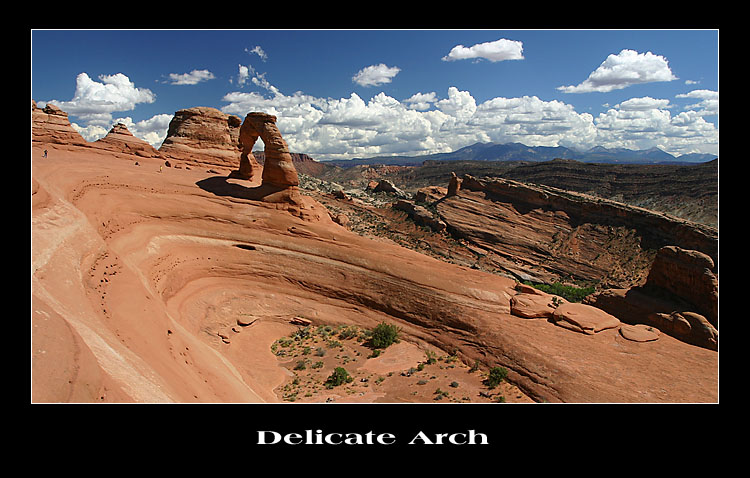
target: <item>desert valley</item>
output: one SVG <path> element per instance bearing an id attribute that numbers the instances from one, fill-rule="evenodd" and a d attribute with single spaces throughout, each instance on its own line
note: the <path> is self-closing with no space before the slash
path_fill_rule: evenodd
<path id="1" fill-rule="evenodd" d="M 202 106 L 176 111 L 165 140 L 158 150 L 118 124 L 101 140 L 88 142 L 73 129 L 65 112 L 51 104 L 40 109 L 32 99 L 32 195 L 31 402 L 38 403 L 718 403 L 718 160 L 693 164 L 647 165 L 585 163 L 564 157 L 547 161 L 427 161 L 419 165 L 360 164 L 350 167 L 331 164 L 289 150 L 274 116 L 260 112 L 242 118 Z M 259 138 L 265 149 L 252 151 Z"/>

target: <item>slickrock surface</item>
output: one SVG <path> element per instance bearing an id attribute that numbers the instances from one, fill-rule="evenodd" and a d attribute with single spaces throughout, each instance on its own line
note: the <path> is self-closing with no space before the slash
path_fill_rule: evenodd
<path id="1" fill-rule="evenodd" d="M 511 298 L 520 293 L 511 279 L 443 262 L 389 243 L 364 238 L 333 222 L 323 207 L 310 199 L 304 214 L 293 204 L 271 202 L 245 197 L 243 191 L 257 186 L 197 169 L 159 168 L 163 160 L 133 156 L 131 161 L 114 158 L 110 152 L 90 148 L 68 149 L 36 141 L 32 146 L 32 401 L 39 402 L 281 402 L 275 390 L 290 377 L 270 350 L 272 342 L 297 330 L 291 318 L 306 317 L 313 325 L 350 324 L 371 328 L 383 321 L 401 326 L 404 342 L 454 351 L 464 363 L 507 367 L 509 380 L 533 400 L 555 402 L 716 402 L 718 398 L 718 354 L 662 334 L 657 341 L 639 342 L 624 338 L 617 328 L 604 329 L 592 335 L 572 331 L 544 319 L 529 319 L 511 315 Z M 476 200 L 461 189 L 457 198 Z M 47 159 L 40 156 L 44 147 L 52 151 Z"/>

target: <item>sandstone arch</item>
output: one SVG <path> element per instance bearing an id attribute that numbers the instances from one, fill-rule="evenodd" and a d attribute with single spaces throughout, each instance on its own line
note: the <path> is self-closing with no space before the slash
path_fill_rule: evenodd
<path id="1" fill-rule="evenodd" d="M 239 171 L 234 175 L 241 178 L 252 180 L 260 170 L 260 166 L 253 154 L 252 149 L 260 136 L 265 145 L 264 152 L 265 157 L 262 175 L 262 185 L 284 188 L 291 186 L 298 186 L 299 178 L 287 145 L 276 125 L 276 116 L 260 112 L 252 112 L 247 114 L 240 128 L 239 139 L 242 146 Z"/>

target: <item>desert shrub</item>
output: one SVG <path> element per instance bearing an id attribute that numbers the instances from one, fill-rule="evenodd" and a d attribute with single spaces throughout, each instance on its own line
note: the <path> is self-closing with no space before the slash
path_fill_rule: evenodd
<path id="1" fill-rule="evenodd" d="M 502 382 L 506 378 L 508 373 L 507 369 L 500 367 L 495 367 L 490 370 L 489 376 L 487 380 L 487 384 L 489 388 L 494 388 Z"/>
<path id="2" fill-rule="evenodd" d="M 595 291 L 595 287 L 592 286 L 588 287 L 579 287 L 564 285 L 558 282 L 551 284 L 537 284 L 526 281 L 524 284 L 533 286 L 535 288 L 544 291 L 544 292 L 562 297 L 570 302 L 580 302 L 587 296 Z"/>
<path id="3" fill-rule="evenodd" d="M 397 326 L 388 324 L 384 322 L 380 322 L 372 331 L 370 338 L 370 345 L 374 348 L 385 348 L 398 341 L 398 335 L 400 330 Z"/>
<path id="4" fill-rule="evenodd" d="M 346 327 L 340 331 L 338 335 L 341 340 L 346 340 L 354 337 L 358 335 L 358 332 L 356 328 L 352 327 Z"/>
<path id="5" fill-rule="evenodd" d="M 332 373 L 328 378 L 325 383 L 326 388 L 330 389 L 336 386 L 346 383 L 352 382 L 353 378 L 349 374 L 343 367 L 336 367 Z"/>
<path id="6" fill-rule="evenodd" d="M 306 364 L 305 360 L 302 360 L 298 361 L 294 368 L 294 370 L 303 370 L 306 368 Z"/>
<path id="7" fill-rule="evenodd" d="M 295 341 L 300 341 L 310 337 L 311 336 L 310 327 L 308 326 L 300 329 L 299 326 L 292 336 Z"/>

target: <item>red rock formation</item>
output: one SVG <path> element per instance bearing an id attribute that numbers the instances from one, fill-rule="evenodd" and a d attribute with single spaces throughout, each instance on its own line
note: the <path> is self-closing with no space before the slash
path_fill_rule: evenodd
<path id="1" fill-rule="evenodd" d="M 205 107 L 195 107 L 177 111 L 170 122 L 167 135 L 159 150 L 162 155 L 191 164 L 230 168 L 234 167 L 240 154 L 239 129 L 241 122 L 240 118 L 236 116 L 225 114 L 215 108 Z"/>
<path id="2" fill-rule="evenodd" d="M 618 327 L 621 323 L 616 317 L 602 310 L 587 304 L 575 303 L 564 303 L 555 308 L 552 319 L 557 325 L 590 335 L 608 329 Z"/>
<path id="3" fill-rule="evenodd" d="M 697 311 L 704 315 L 713 326 L 718 327 L 718 280 L 713 271 L 715 267 L 710 257 L 698 251 L 687 250 L 674 246 L 666 246 L 659 250 L 647 278 L 646 287 L 663 289 L 694 305 Z"/>
<path id="4" fill-rule="evenodd" d="M 462 180 L 456 176 L 455 172 L 451 172 L 451 176 L 448 187 L 447 196 L 455 196 L 460 189 Z"/>
<path id="5" fill-rule="evenodd" d="M 264 163 L 262 175 L 262 185 L 280 188 L 299 185 L 299 178 L 287 145 L 276 125 L 276 117 L 265 113 L 257 112 L 250 112 L 245 118 L 239 131 L 239 139 L 242 148 L 239 175 L 248 179 L 252 178 L 256 174 L 259 167 L 252 153 L 252 149 L 258 138 L 262 139 L 265 146 L 264 153 Z"/>
<path id="6" fill-rule="evenodd" d="M 586 298 L 585 302 L 612 314 L 629 324 L 643 324 L 654 327 L 665 333 L 688 343 L 713 350 L 718 349 L 718 278 L 712 273 L 713 263 L 708 256 L 697 251 L 686 250 L 673 246 L 667 246 L 659 250 L 649 273 L 646 283 L 641 286 L 624 289 L 611 289 L 598 292 Z"/>
<path id="7" fill-rule="evenodd" d="M 129 154 L 134 154 L 145 158 L 160 157 L 159 153 L 155 148 L 145 141 L 134 136 L 123 123 L 116 123 L 106 136 L 92 143 L 91 146 L 114 152 Z"/>
<path id="8" fill-rule="evenodd" d="M 480 180 L 465 174 L 455 195 L 438 195 L 425 188 L 418 193 L 419 199 L 432 203 L 453 236 L 481 250 L 482 260 L 488 267 L 511 274 L 521 280 L 549 283 L 571 279 L 579 281 L 600 281 L 603 287 L 630 287 L 644 282 L 658 249 L 669 244 L 686 248 L 697 248 L 710 256 L 717 251 L 717 231 L 712 228 L 647 210 L 578 193 L 572 193 L 545 186 L 529 185 L 509 180 Z"/>
<path id="9" fill-rule="evenodd" d="M 88 143 L 71 125 L 67 116 L 69 115 L 53 104 L 47 104 L 43 109 L 38 107 L 33 99 L 32 101 L 32 143 L 48 143 L 79 146 L 86 146 Z"/>

